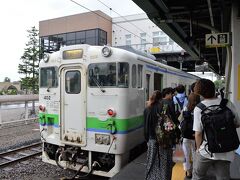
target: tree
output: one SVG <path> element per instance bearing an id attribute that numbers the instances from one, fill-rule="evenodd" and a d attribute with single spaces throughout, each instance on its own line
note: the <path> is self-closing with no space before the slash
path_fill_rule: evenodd
<path id="1" fill-rule="evenodd" d="M 4 82 L 11 82 L 10 78 L 9 77 L 5 77 L 4 80 Z"/>
<path id="2" fill-rule="evenodd" d="M 216 89 L 220 89 L 224 87 L 225 84 L 223 83 L 225 83 L 224 80 L 216 80 L 215 82 L 214 80 L 215 87 Z"/>
<path id="3" fill-rule="evenodd" d="M 35 26 L 28 30 L 26 31 L 29 33 L 27 37 L 29 38 L 28 42 L 26 44 L 26 48 L 24 48 L 24 52 L 21 58 L 22 63 L 18 65 L 18 72 L 25 75 L 25 77 L 21 79 L 22 88 L 28 90 L 33 91 L 31 92 L 36 93 L 38 89 L 38 78 L 39 72 L 38 74 L 39 64 L 39 52 L 40 54 L 39 45 L 39 39 L 38 35 L 39 35 L 38 31 L 35 27 Z"/>

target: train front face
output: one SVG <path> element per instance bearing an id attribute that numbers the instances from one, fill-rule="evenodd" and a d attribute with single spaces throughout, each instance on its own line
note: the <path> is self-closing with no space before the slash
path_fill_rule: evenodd
<path id="1" fill-rule="evenodd" d="M 68 46 L 63 48 L 58 52 L 51 55 L 48 62 L 42 62 L 40 65 L 39 116 L 41 137 L 44 145 L 42 159 L 45 162 L 57 165 L 61 168 L 67 168 L 103 176 L 111 177 L 120 171 L 121 167 L 128 162 L 130 150 L 143 141 L 141 124 L 142 122 L 141 109 L 137 115 L 134 105 L 141 103 L 141 98 L 137 97 L 138 93 L 132 92 L 127 85 L 125 87 L 126 79 L 121 80 L 122 84 L 118 86 L 118 81 L 117 77 L 122 73 L 128 73 L 123 77 L 129 77 L 129 70 L 125 72 L 123 69 L 129 66 L 124 62 L 115 62 L 118 58 L 114 57 L 107 59 L 101 55 L 102 48 L 98 47 L 93 47 L 85 45 L 73 46 Z M 66 61 L 63 57 L 64 52 L 68 54 L 73 53 L 77 54 L 77 52 L 72 50 L 80 49 L 83 54 L 76 59 L 70 59 Z M 114 74 L 116 75 L 112 85 L 103 84 L 111 82 L 102 81 L 101 77 Z M 96 60 L 89 59 L 89 57 L 98 57 Z M 103 71 L 109 69 L 109 74 Z M 121 72 L 118 72 L 119 67 Z"/>

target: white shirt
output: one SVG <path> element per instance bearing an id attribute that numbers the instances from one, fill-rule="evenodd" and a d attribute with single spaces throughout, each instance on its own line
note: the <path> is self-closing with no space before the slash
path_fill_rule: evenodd
<path id="1" fill-rule="evenodd" d="M 209 159 L 218 160 L 222 160 L 231 161 L 231 163 L 234 159 L 235 153 L 236 152 L 232 151 L 224 153 L 212 153 L 212 157 L 211 158 L 211 154 L 205 150 L 206 140 L 205 142 L 204 140 L 199 149 L 200 154 L 204 157 Z M 194 119 L 193 130 L 198 132 L 202 132 L 203 130 L 203 126 L 201 122 L 201 109 L 197 107 L 195 107 L 194 112 Z M 220 98 L 217 98 L 213 99 L 206 99 L 201 102 L 202 103 L 207 107 L 211 105 L 219 105 L 221 101 L 221 99 Z M 235 124 L 239 125 L 240 124 L 240 120 L 233 104 L 229 101 L 228 102 L 227 106 L 231 109 L 235 116 Z M 205 138 L 203 139 L 206 139 L 206 137 L 204 133 Z M 206 147 L 207 149 L 207 146 Z"/>

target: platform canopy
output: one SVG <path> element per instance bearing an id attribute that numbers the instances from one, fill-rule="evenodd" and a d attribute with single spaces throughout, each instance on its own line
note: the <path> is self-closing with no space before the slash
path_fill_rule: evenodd
<path id="1" fill-rule="evenodd" d="M 217 47 L 207 48 L 205 44 L 205 38 L 206 34 L 210 34 L 226 32 L 230 32 L 231 24 L 231 12 L 232 0 L 132 0 L 144 11 L 145 11 L 151 21 L 152 21 L 169 36 L 184 49 L 188 52 L 192 59 L 196 61 L 197 64 L 202 64 L 203 62 L 207 62 L 212 70 L 216 73 L 220 75 L 224 75 L 225 71 L 226 53 L 226 47 Z"/>

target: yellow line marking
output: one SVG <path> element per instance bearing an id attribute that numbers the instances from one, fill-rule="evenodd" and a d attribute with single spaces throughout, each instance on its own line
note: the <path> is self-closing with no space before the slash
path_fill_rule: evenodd
<path id="1" fill-rule="evenodd" d="M 173 168 L 172 175 L 172 180 L 184 180 L 185 176 L 185 171 L 183 169 L 183 164 L 181 162 L 177 162 L 174 166 Z"/>

